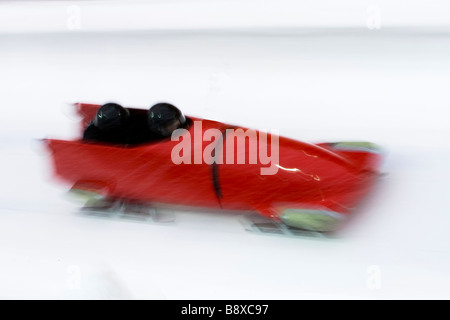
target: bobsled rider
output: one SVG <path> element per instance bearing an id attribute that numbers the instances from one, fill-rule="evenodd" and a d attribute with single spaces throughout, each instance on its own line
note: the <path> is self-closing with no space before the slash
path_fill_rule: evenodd
<path id="1" fill-rule="evenodd" d="M 186 119 L 179 109 L 172 105 L 167 103 L 158 103 L 151 107 L 148 113 L 148 126 L 151 132 L 156 136 L 160 138 L 166 138 L 171 136 L 174 130 L 185 127 L 186 123 Z"/>
<path id="2" fill-rule="evenodd" d="M 101 106 L 98 110 L 96 116 L 93 120 L 87 127 L 84 132 L 83 139 L 124 144 L 129 143 L 129 133 L 130 115 L 129 111 L 118 104 L 114 103 L 108 103 Z"/>
<path id="3" fill-rule="evenodd" d="M 186 120 L 184 116 L 179 109 L 172 105 L 167 103 L 159 103 L 151 107 L 148 113 L 147 119 L 140 117 L 136 114 L 134 117 L 129 110 L 115 103 L 107 103 L 99 108 L 93 121 L 89 124 L 84 133 L 82 139 L 121 144 L 134 144 L 147 142 L 159 139 L 163 139 L 171 136 L 172 132 L 177 129 L 185 126 Z"/>

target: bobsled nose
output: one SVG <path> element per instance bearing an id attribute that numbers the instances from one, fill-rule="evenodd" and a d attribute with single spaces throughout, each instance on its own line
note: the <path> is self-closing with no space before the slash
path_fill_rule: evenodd
<path id="1" fill-rule="evenodd" d="M 360 141 L 347 141 L 345 142 L 339 142 L 330 144 L 334 152 L 347 159 L 361 174 L 372 173 L 377 173 L 381 165 L 382 160 L 383 156 L 383 151 L 379 145 L 370 142 Z"/>
<path id="2" fill-rule="evenodd" d="M 331 145 L 335 150 L 350 151 L 362 151 L 376 153 L 380 153 L 381 151 L 381 147 L 376 144 L 371 142 L 363 141 L 343 141 L 345 142 L 340 142 L 332 143 Z"/>
<path id="3" fill-rule="evenodd" d="M 323 232 L 328 232 L 336 230 L 344 220 L 344 215 L 333 211 L 321 210 L 292 209 L 286 209 L 279 216 L 283 223 L 291 227 L 297 228 L 305 230 Z"/>

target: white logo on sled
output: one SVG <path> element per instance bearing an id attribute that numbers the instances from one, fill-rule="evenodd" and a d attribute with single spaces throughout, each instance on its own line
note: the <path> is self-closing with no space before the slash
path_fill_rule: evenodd
<path id="1" fill-rule="evenodd" d="M 277 165 L 279 160 L 279 143 L 278 130 L 271 130 L 270 157 L 268 153 L 268 134 L 262 131 L 235 129 L 226 129 L 225 133 L 217 129 L 212 128 L 202 131 L 202 121 L 194 121 L 193 138 L 193 147 L 194 152 L 193 159 L 193 164 L 211 164 L 215 163 L 220 164 L 234 164 L 237 157 L 237 164 L 245 164 L 247 159 L 249 164 L 257 164 L 259 155 L 259 163 L 263 165 L 270 165 L 260 169 L 260 175 L 273 175 L 277 173 L 279 168 Z M 171 136 L 172 141 L 181 141 L 172 149 L 171 158 L 174 164 L 192 164 L 192 139 L 189 131 L 185 129 L 176 129 Z M 246 139 L 248 139 L 249 153 L 246 160 Z M 204 141 L 212 141 L 203 150 L 202 146 Z M 223 152 L 224 139 L 225 141 L 225 156 Z M 236 147 L 237 153 L 235 158 L 235 141 L 237 142 Z"/>

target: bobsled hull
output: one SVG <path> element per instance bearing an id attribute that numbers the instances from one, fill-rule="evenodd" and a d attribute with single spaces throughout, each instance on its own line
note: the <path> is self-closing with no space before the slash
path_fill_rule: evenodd
<path id="1" fill-rule="evenodd" d="M 78 189 L 94 192 L 107 197 L 133 200 L 159 204 L 229 210 L 257 211 L 264 216 L 296 228 L 318 231 L 331 231 L 338 227 L 370 190 L 378 175 L 378 168 L 381 156 L 375 144 L 361 142 L 347 142 L 312 144 L 250 130 L 210 120 L 188 117 L 193 123 L 176 140 L 168 139 L 136 145 L 119 145 L 88 142 L 78 139 L 70 141 L 51 139 L 45 140 L 51 156 L 55 177 Z M 81 127 L 85 127 L 94 116 L 99 105 L 75 104 L 82 118 Z M 240 128 L 248 137 L 240 141 L 233 133 Z M 267 141 L 267 150 L 263 150 L 262 140 Z M 144 117 L 145 110 L 129 109 L 134 112 L 142 112 Z M 183 157 L 184 161 L 180 163 L 179 157 L 174 160 L 174 155 Z M 220 133 L 220 136 L 211 137 L 211 132 Z M 182 141 L 184 149 L 180 151 Z"/>

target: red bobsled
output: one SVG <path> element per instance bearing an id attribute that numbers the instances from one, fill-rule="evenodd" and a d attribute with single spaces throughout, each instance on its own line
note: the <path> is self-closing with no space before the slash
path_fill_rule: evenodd
<path id="1" fill-rule="evenodd" d="M 72 141 L 47 139 L 46 143 L 51 153 L 54 170 L 56 177 L 78 189 L 94 192 L 110 198 L 140 201 L 156 206 L 163 204 L 168 205 L 228 210 L 255 211 L 266 217 L 295 228 L 318 231 L 330 231 L 335 229 L 346 219 L 353 209 L 370 191 L 378 175 L 378 169 L 381 158 L 379 150 L 374 144 L 365 142 L 347 142 L 311 144 L 209 120 L 187 117 L 191 125 L 177 137 L 135 145 L 121 145 L 87 142 L 80 138 Z M 81 126 L 83 130 L 95 114 L 100 105 L 76 104 L 77 111 L 82 117 Z M 146 116 L 146 110 L 128 109 L 132 112 Z M 268 149 L 266 153 L 261 153 L 264 146 Z M 210 133 L 220 132 L 220 136 L 215 136 Z M 266 145 L 260 143 L 265 137 Z M 185 148 L 181 150 L 181 141 Z M 271 155 L 271 163 L 267 162 Z"/>

